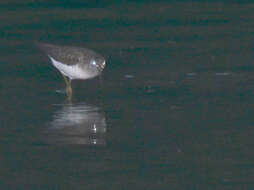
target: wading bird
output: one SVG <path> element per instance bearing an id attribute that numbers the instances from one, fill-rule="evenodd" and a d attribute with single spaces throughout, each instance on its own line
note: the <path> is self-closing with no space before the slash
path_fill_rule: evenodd
<path id="1" fill-rule="evenodd" d="M 86 48 L 81 47 L 67 46 L 61 46 L 45 43 L 38 43 L 39 48 L 45 52 L 51 61 L 54 66 L 59 70 L 63 77 L 66 84 L 66 93 L 69 100 L 71 100 L 72 96 L 72 92 L 71 83 L 73 79 L 79 79 L 83 80 L 92 78 L 100 75 L 103 70 L 105 66 L 105 59 L 100 55 L 94 51 Z"/>

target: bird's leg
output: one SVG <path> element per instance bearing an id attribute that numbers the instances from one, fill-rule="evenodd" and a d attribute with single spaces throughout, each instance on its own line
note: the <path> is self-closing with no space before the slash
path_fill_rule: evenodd
<path id="1" fill-rule="evenodd" d="M 71 83 L 71 79 L 70 79 L 68 84 L 69 84 L 66 89 L 67 95 L 69 100 L 73 99 L 72 98 L 72 90 Z"/>
<path id="2" fill-rule="evenodd" d="M 66 76 L 62 74 L 63 77 L 66 84 L 66 93 L 69 100 L 73 99 L 72 98 L 72 92 L 71 83 L 71 79 L 68 80 Z"/>
<path id="3" fill-rule="evenodd" d="M 69 100 L 73 99 L 72 98 L 72 93 L 71 80 L 70 81 L 69 79 L 68 84 L 66 88 L 66 91 L 68 99 Z"/>

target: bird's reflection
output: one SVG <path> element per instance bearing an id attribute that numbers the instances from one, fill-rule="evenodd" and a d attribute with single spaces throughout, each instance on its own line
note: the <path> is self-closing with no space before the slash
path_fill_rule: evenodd
<path id="1" fill-rule="evenodd" d="M 49 128 L 45 131 L 46 139 L 47 143 L 52 144 L 77 144 L 100 145 L 105 145 L 106 143 L 105 139 L 106 129 L 106 121 L 104 113 L 97 107 L 83 103 L 81 104 L 71 104 L 57 105 L 62 108 L 56 111 L 53 117 L 53 121 L 49 123 Z"/>

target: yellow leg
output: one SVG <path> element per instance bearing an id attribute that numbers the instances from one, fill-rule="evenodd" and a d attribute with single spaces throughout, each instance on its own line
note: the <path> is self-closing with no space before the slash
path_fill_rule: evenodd
<path id="1" fill-rule="evenodd" d="M 63 77 L 66 84 L 66 93 L 69 101 L 70 100 L 72 99 L 72 91 L 71 84 L 71 80 L 68 80 L 67 77 L 62 74 Z"/>

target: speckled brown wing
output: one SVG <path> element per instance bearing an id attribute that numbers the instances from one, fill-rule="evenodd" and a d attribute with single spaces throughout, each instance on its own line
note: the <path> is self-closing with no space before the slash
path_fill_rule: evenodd
<path id="1" fill-rule="evenodd" d="M 95 52 L 89 49 L 76 47 L 68 46 L 60 46 L 49 44 L 43 43 L 39 43 L 38 45 L 40 49 L 44 51 L 47 55 L 53 58 L 58 61 L 68 65 L 73 65 L 79 63 L 85 64 L 89 64 L 89 62 L 97 56 Z"/>

